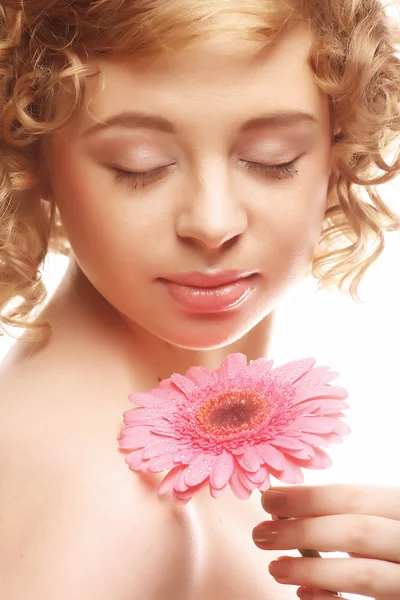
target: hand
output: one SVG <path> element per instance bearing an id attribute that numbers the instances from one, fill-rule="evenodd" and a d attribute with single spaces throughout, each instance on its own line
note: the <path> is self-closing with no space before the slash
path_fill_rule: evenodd
<path id="1" fill-rule="evenodd" d="M 262 507 L 273 515 L 292 518 L 288 520 L 274 520 L 261 523 L 253 531 L 253 540 L 260 549 L 282 549 L 310 548 L 322 552 L 347 552 L 351 558 L 300 558 L 286 557 L 270 563 L 269 571 L 279 583 L 302 586 L 297 592 L 300 598 L 318 600 L 328 600 L 336 597 L 323 590 L 335 590 L 374 598 L 378 600 L 400 600 L 400 489 L 382 486 L 362 485 L 335 485 L 317 486 L 294 486 L 276 487 L 262 494 Z M 261 541 L 267 534 L 271 537 L 269 542 Z M 307 592 L 312 595 L 303 595 Z"/>

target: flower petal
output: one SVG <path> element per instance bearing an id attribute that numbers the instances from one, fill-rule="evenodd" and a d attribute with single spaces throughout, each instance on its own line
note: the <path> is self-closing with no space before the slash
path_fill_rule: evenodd
<path id="1" fill-rule="evenodd" d="M 134 427 L 130 426 L 128 427 L 131 431 L 130 436 L 134 432 L 142 432 L 140 433 L 146 432 L 150 434 L 153 433 L 151 425 L 147 424 L 145 425 L 135 425 Z M 120 432 L 117 439 L 122 439 L 123 435 L 122 437 L 121 430 Z"/>
<path id="2" fill-rule="evenodd" d="M 304 447 L 300 450 L 285 449 L 285 454 L 301 460 L 308 460 L 314 457 L 315 453 L 315 451 L 312 447 L 305 444 L 304 443 Z"/>
<path id="3" fill-rule="evenodd" d="M 195 393 L 198 388 L 197 384 L 192 380 L 184 376 L 174 372 L 171 376 L 171 379 L 176 386 L 180 390 L 184 393 L 187 398 L 189 398 Z"/>
<path id="4" fill-rule="evenodd" d="M 311 433 L 315 433 L 319 434 L 328 433 L 335 430 L 341 422 L 337 420 L 330 417 L 304 416 L 294 420 L 291 424 L 291 428 Z"/>
<path id="5" fill-rule="evenodd" d="M 245 488 L 251 492 L 255 490 L 257 487 L 257 483 L 254 482 L 249 479 L 247 475 L 248 475 L 246 471 L 242 469 L 237 469 L 238 477 Z"/>
<path id="6" fill-rule="evenodd" d="M 125 462 L 128 464 L 131 469 L 136 470 L 140 470 L 143 458 L 143 454 L 144 450 L 142 449 L 136 449 L 128 454 L 125 458 Z"/>
<path id="7" fill-rule="evenodd" d="M 281 470 L 284 468 L 285 460 L 283 454 L 277 449 L 272 445 L 268 443 L 264 443 L 266 444 L 259 445 L 258 448 L 260 454 L 265 463 L 271 467 L 277 470 Z"/>
<path id="8" fill-rule="evenodd" d="M 217 488 L 213 486 L 210 483 L 210 493 L 213 498 L 216 499 L 222 495 L 225 490 L 227 486 L 225 484 L 225 486 L 221 488 Z"/>
<path id="9" fill-rule="evenodd" d="M 177 450 L 177 443 L 170 438 L 168 438 L 148 445 L 144 450 L 143 458 L 147 460 L 153 458 L 160 456 L 164 454 L 174 454 Z"/>
<path id="10" fill-rule="evenodd" d="M 304 444 L 301 439 L 284 435 L 277 435 L 270 439 L 268 443 L 281 448 L 296 450 L 300 450 L 303 448 Z M 291 427 L 294 426 L 292 422 Z"/>
<path id="11" fill-rule="evenodd" d="M 265 465 L 261 465 L 259 470 L 258 471 L 253 473 L 249 472 L 246 473 L 247 476 L 249 480 L 257 484 L 259 484 L 263 482 L 267 476 L 268 474 L 268 470 L 266 466 Z"/>
<path id="12" fill-rule="evenodd" d="M 314 388 L 306 388 L 301 390 L 297 393 L 296 398 L 293 402 L 296 404 L 303 402 L 304 400 L 317 398 L 326 399 L 330 398 L 341 399 L 345 400 L 348 396 L 348 393 L 346 389 L 342 387 L 338 386 L 332 386 L 328 385 L 324 386 L 321 385 Z"/>
<path id="13" fill-rule="evenodd" d="M 268 476 L 262 484 L 258 486 L 258 489 L 262 492 L 266 491 L 271 487 L 271 483 L 270 478 L 268 473 Z"/>
<path id="14" fill-rule="evenodd" d="M 119 446 L 122 448 L 142 448 L 154 441 L 158 441 L 160 438 L 151 432 L 152 431 L 146 432 L 137 432 L 129 430 L 129 428 L 125 428 L 121 430 L 121 438 L 119 441 Z"/>
<path id="15" fill-rule="evenodd" d="M 168 492 L 172 491 L 177 477 L 180 473 L 183 468 L 180 464 L 169 471 L 161 482 L 159 486 L 158 492 L 160 496 Z"/>
<path id="16" fill-rule="evenodd" d="M 339 376 L 339 373 L 330 371 L 330 367 L 326 366 L 317 366 L 319 367 L 314 367 L 307 372 L 300 378 L 296 382 L 294 387 L 302 389 L 305 388 L 310 388 L 315 387 L 321 385 L 325 385 L 331 381 Z"/>
<path id="17" fill-rule="evenodd" d="M 179 389 L 176 386 L 170 379 L 161 381 L 158 387 L 150 391 L 151 394 L 156 397 L 158 402 L 162 402 L 165 407 L 175 406 L 178 403 L 186 400 L 185 394 Z"/>
<path id="18" fill-rule="evenodd" d="M 172 491 L 172 498 L 174 502 L 177 506 L 183 506 L 185 505 L 191 500 L 195 493 L 194 488 L 191 488 L 190 495 L 185 495 L 182 493 L 177 492 L 174 487 Z"/>
<path id="19" fill-rule="evenodd" d="M 128 399 L 132 402 L 142 407 L 153 408 L 154 404 L 159 402 L 159 399 L 155 396 L 148 392 L 133 392 L 128 395 Z M 133 409 L 127 409 L 130 410 L 135 410 Z"/>
<path id="20" fill-rule="evenodd" d="M 160 472 L 167 469 L 171 469 L 175 466 L 173 462 L 172 456 L 170 454 L 166 454 L 161 456 L 155 457 L 146 462 L 146 470 L 153 473 Z"/>
<path id="21" fill-rule="evenodd" d="M 336 420 L 336 424 L 334 427 L 334 432 L 341 436 L 345 436 L 350 434 L 351 430 L 350 426 L 346 423 L 342 421 L 338 420 Z"/>
<path id="22" fill-rule="evenodd" d="M 186 372 L 186 377 L 192 380 L 198 387 L 202 387 L 212 380 L 210 373 L 207 369 L 201 366 L 193 366 Z"/>
<path id="23" fill-rule="evenodd" d="M 260 379 L 268 374 L 271 370 L 273 366 L 273 360 L 271 359 L 268 360 L 264 358 L 260 358 L 249 362 L 247 369 L 247 375 L 252 378 L 256 379 Z"/>
<path id="24" fill-rule="evenodd" d="M 189 488 L 189 487 L 186 483 L 185 479 L 187 470 L 187 466 L 183 467 L 185 468 L 182 468 L 178 476 L 176 477 L 175 482 L 175 490 L 179 492 L 186 492 Z"/>
<path id="25" fill-rule="evenodd" d="M 218 375 L 219 379 L 224 381 L 232 379 L 236 376 L 237 372 L 248 366 L 247 365 L 247 357 L 243 354 L 239 353 L 235 353 L 228 356 L 223 362 L 220 368 L 214 371 L 213 373 Z"/>
<path id="26" fill-rule="evenodd" d="M 183 463 L 185 466 L 188 465 L 193 458 L 197 453 L 196 451 L 191 448 L 181 447 L 177 452 L 173 454 L 173 459 L 175 463 Z"/>
<path id="27" fill-rule="evenodd" d="M 332 432 L 327 434 L 326 435 L 325 433 L 323 437 L 330 443 L 328 444 L 338 443 L 342 443 L 343 441 L 342 437 L 337 434 L 338 433 Z"/>
<path id="28" fill-rule="evenodd" d="M 261 458 L 259 452 L 255 447 L 249 446 L 242 455 L 237 456 L 237 460 L 241 467 L 247 471 L 253 472 L 257 471 L 260 467 L 261 462 Z"/>
<path id="29" fill-rule="evenodd" d="M 123 413 L 124 421 L 125 425 L 145 424 L 155 418 L 161 418 L 161 413 L 157 411 L 154 411 L 148 408 L 133 408 L 127 410 Z"/>
<path id="30" fill-rule="evenodd" d="M 348 404 L 341 400 L 331 399 L 318 399 L 310 400 L 306 399 L 301 405 L 301 410 L 305 412 L 303 414 L 312 413 L 319 415 L 332 415 L 344 409 L 349 408 Z"/>
<path id="31" fill-rule="evenodd" d="M 276 382 L 287 384 L 292 384 L 296 382 L 299 378 L 312 368 L 316 361 L 315 359 L 310 357 L 311 358 L 307 358 L 287 363 L 276 368 L 271 371 L 271 374 Z"/>
<path id="32" fill-rule="evenodd" d="M 185 504 L 192 499 L 192 497 L 196 494 L 208 484 L 207 480 L 196 486 L 191 487 L 185 492 L 179 492 L 175 489 L 172 490 L 172 494 L 173 500 L 177 503 L 181 505 Z"/>
<path id="33" fill-rule="evenodd" d="M 284 469 L 282 471 L 278 471 L 272 472 L 273 476 L 281 481 L 292 484 L 300 484 L 304 482 L 304 476 L 302 472 L 301 467 L 296 464 L 288 459 L 286 460 Z"/>
<path id="34" fill-rule="evenodd" d="M 213 487 L 219 489 L 224 488 L 227 484 L 232 474 L 235 464 L 235 462 L 231 454 L 227 452 L 222 452 L 216 459 L 213 469 L 210 474 L 210 488 Z"/>
<path id="35" fill-rule="evenodd" d="M 151 391 L 155 393 L 159 396 L 160 395 L 164 395 L 165 391 L 176 393 L 176 387 L 173 383 L 170 377 L 164 379 L 162 379 L 157 387 L 152 390 Z"/>
<path id="36" fill-rule="evenodd" d="M 330 456 L 325 452 L 319 448 L 315 448 L 315 456 L 312 458 L 304 462 L 302 466 L 309 469 L 325 469 L 330 467 L 332 463 Z"/>
<path id="37" fill-rule="evenodd" d="M 248 499 L 252 492 L 245 487 L 242 483 L 238 476 L 238 472 L 235 470 L 232 474 L 229 483 L 232 490 L 235 495 L 240 499 Z"/>
<path id="38" fill-rule="evenodd" d="M 164 437 L 174 438 L 178 440 L 182 437 L 181 436 L 178 432 L 174 431 L 173 427 L 166 421 L 160 421 L 159 423 L 155 424 L 153 424 L 152 430 L 154 434 Z"/>
<path id="39" fill-rule="evenodd" d="M 307 433 L 303 432 L 301 435 L 301 440 L 308 445 L 313 447 L 322 446 L 329 446 L 329 444 L 328 435 L 332 435 L 330 434 L 323 434 L 323 436 L 320 436 L 313 433 Z M 338 438 L 341 440 L 342 442 L 342 438 Z"/>
<path id="40" fill-rule="evenodd" d="M 151 421 L 149 423 L 141 424 L 136 424 L 128 425 L 121 430 L 121 434 L 125 437 L 127 435 L 136 435 L 140 432 L 144 433 L 147 432 L 162 436 L 175 437 L 176 435 L 170 423 L 163 419 L 160 419 L 155 423 Z"/>
<path id="41" fill-rule="evenodd" d="M 202 453 L 197 455 L 195 459 L 191 461 L 190 465 L 186 468 L 185 475 L 185 481 L 188 486 L 194 486 L 198 485 L 208 478 L 209 475 L 214 466 L 217 457 L 206 453 Z"/>

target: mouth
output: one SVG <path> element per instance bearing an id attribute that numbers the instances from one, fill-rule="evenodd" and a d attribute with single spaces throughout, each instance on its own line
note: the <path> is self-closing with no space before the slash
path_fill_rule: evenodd
<path id="1" fill-rule="evenodd" d="M 191 272 L 176 274 L 171 274 L 159 279 L 175 283 L 179 285 L 202 288 L 211 288 L 223 286 L 228 284 L 232 284 L 239 280 L 248 278 L 258 272 L 254 270 L 246 270 L 241 271 L 232 269 L 218 272 Z"/>
<path id="2" fill-rule="evenodd" d="M 193 313 L 220 313 L 241 307 L 257 287 L 258 274 L 254 272 L 236 272 L 234 274 L 225 272 L 211 276 L 202 274 L 187 274 L 183 277 L 175 277 L 174 279 L 160 278 L 160 281 L 172 299 L 180 308 Z"/>

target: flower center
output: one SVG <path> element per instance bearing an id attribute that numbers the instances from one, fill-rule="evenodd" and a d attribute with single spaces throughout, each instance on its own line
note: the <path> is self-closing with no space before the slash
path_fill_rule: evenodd
<path id="1" fill-rule="evenodd" d="M 253 392 L 243 390 L 239 390 L 221 394 L 216 397 L 209 400 L 198 409 L 196 416 L 201 429 L 209 435 L 218 436 L 223 436 L 228 434 L 237 433 L 252 429 L 263 421 L 267 413 L 267 405 L 264 398 L 257 395 Z"/>

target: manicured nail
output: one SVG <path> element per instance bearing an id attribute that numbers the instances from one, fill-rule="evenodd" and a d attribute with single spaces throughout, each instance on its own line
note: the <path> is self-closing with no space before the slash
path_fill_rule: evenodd
<path id="1" fill-rule="evenodd" d="M 284 492 L 272 490 L 268 490 L 263 493 L 262 500 L 262 504 L 263 508 L 269 512 L 274 509 L 282 507 L 286 501 L 286 496 Z"/>
<path id="2" fill-rule="evenodd" d="M 272 544 L 276 540 L 278 535 L 278 531 L 274 529 L 274 524 L 272 523 L 264 524 L 256 527 L 253 531 L 253 538 L 254 542 L 258 543 L 267 544 Z"/>
<path id="3" fill-rule="evenodd" d="M 285 557 L 280 557 L 280 559 L 272 561 L 269 565 L 269 571 L 271 575 L 275 578 L 283 579 L 287 578 L 287 566 L 286 562 Z"/>

